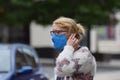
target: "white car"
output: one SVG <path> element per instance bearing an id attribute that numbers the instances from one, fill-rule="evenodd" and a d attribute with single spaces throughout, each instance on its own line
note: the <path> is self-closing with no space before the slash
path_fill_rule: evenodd
<path id="1" fill-rule="evenodd" d="M 0 80 L 49 80 L 46 75 L 46 74 L 43 70 L 39 61 L 39 59 L 35 50 L 30 46 L 23 44 L 0 44 Z"/>

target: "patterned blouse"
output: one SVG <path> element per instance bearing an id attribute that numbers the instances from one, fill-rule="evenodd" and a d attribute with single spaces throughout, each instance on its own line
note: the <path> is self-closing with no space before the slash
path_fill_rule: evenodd
<path id="1" fill-rule="evenodd" d="M 74 48 L 71 46 L 67 46 L 69 45 L 65 46 L 63 51 L 59 54 L 56 60 L 55 75 L 55 80 L 93 80 L 96 70 L 96 61 L 94 57 L 93 55 L 92 57 L 92 55 L 87 47 L 82 47 L 76 51 L 74 53 Z"/>

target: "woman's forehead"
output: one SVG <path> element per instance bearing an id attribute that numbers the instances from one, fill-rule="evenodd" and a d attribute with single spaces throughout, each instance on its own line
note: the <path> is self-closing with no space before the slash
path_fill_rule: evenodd
<path id="1" fill-rule="evenodd" d="M 55 29 L 65 29 L 65 27 L 57 25 L 53 25 L 52 28 Z"/>
<path id="2" fill-rule="evenodd" d="M 67 30 L 63 28 L 55 27 L 57 28 L 53 28 L 52 30 Z"/>

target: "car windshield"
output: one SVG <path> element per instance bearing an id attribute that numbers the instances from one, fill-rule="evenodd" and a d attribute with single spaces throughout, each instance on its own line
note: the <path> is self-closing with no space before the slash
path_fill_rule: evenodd
<path id="1" fill-rule="evenodd" d="M 0 48 L 0 72 L 9 72 L 10 70 L 10 49 L 6 48 L 8 49 L 4 48 L 6 49 L 2 48 Z"/>

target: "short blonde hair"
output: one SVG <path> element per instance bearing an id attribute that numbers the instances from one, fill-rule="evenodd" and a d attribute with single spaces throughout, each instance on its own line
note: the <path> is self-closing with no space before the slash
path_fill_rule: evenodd
<path id="1" fill-rule="evenodd" d="M 67 30 L 69 31 L 67 32 L 74 33 L 76 34 L 76 36 L 77 39 L 82 39 L 83 35 L 85 35 L 85 30 L 81 24 L 77 24 L 76 21 L 70 18 L 66 17 L 60 17 L 54 21 L 53 20 L 53 24 L 58 25 L 58 26 L 66 29 Z"/>

